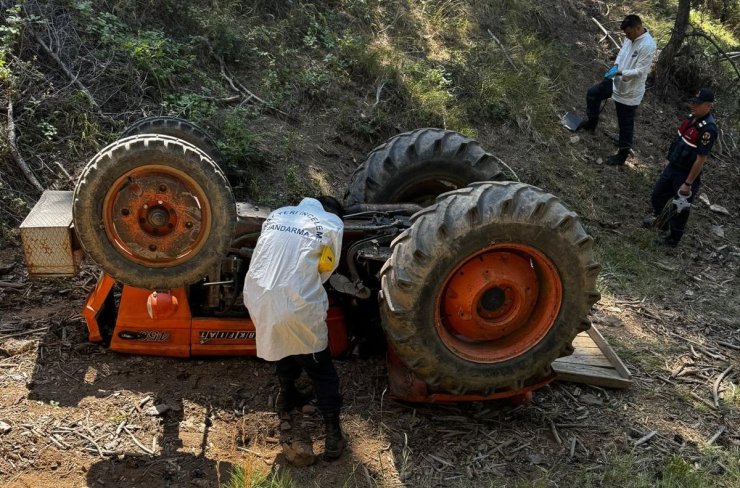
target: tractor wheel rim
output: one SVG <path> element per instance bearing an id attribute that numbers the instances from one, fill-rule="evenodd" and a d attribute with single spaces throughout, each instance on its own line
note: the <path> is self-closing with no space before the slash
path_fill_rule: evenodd
<path id="1" fill-rule="evenodd" d="M 152 267 L 167 267 L 180 264 L 189 260 L 201 249 L 210 232 L 211 210 L 203 188 L 185 173 L 168 166 L 152 164 L 136 168 L 117 179 L 106 194 L 103 203 L 103 225 L 108 238 L 116 250 L 132 262 Z"/>
<path id="2" fill-rule="evenodd" d="M 533 247 L 521 244 L 498 244 L 484 249 L 465 259 L 447 276 L 435 304 L 435 325 L 438 335 L 445 346 L 459 356 L 475 362 L 492 363 L 508 360 L 521 355 L 541 341 L 552 327 L 559 313 L 562 299 L 562 285 L 558 271 L 550 259 Z"/>
<path id="3" fill-rule="evenodd" d="M 416 178 L 412 177 L 405 182 L 393 200 L 398 202 L 413 203 L 423 206 L 428 206 L 434 203 L 438 195 L 466 186 L 467 182 L 464 178 L 451 175 L 426 174 L 421 177 Z"/>

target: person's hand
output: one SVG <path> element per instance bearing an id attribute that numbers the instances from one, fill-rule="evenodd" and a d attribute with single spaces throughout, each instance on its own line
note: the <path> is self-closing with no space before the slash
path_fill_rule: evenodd
<path id="1" fill-rule="evenodd" d="M 670 163 L 667 159 L 663 161 L 662 166 L 664 168 L 666 168 L 669 164 Z"/>
<path id="2" fill-rule="evenodd" d="M 685 183 L 683 183 L 679 189 L 679 194 L 686 197 L 690 196 L 691 192 L 691 187 Z"/>

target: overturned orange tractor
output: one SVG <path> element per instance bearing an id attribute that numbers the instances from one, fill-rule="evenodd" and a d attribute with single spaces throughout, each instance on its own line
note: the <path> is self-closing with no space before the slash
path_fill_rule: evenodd
<path id="1" fill-rule="evenodd" d="M 421 129 L 399 135 L 373 150 L 353 175 L 345 198 L 346 211 L 341 264 L 326 286 L 332 305 L 327 316 L 332 354 L 343 354 L 351 342 L 384 335 L 387 342 L 390 390 L 399 399 L 423 401 L 520 397 L 552 380 L 552 361 L 571 352 L 573 337 L 590 326 L 586 317 L 599 296 L 595 286 L 599 268 L 592 255 L 592 241 L 575 214 L 556 197 L 528 184 L 498 181 L 502 174 L 496 159 L 475 141 L 449 130 Z M 72 275 L 84 251 L 103 271 L 83 310 L 91 339 L 119 352 L 186 357 L 255 354 L 255 330 L 242 301 L 243 281 L 268 208 L 235 202 L 227 177 L 218 165 L 218 148 L 206 133 L 190 122 L 170 117 L 152 117 L 131 126 L 123 137 L 98 153 L 84 168 L 73 192 L 46 192 L 20 229 L 32 275 Z"/>

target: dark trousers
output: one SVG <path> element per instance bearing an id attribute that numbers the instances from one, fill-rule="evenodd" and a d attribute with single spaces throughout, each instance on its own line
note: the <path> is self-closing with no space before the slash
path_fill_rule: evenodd
<path id="1" fill-rule="evenodd" d="M 674 168 L 670 163 L 663 171 L 656 182 L 651 197 L 651 202 L 654 214 L 657 216 L 663 209 L 667 202 L 676 198 L 679 188 L 686 180 L 690 170 L 682 170 Z M 689 209 L 686 209 L 668 221 L 666 225 L 662 230 L 669 233 L 667 239 L 677 242 L 680 240 L 684 233 L 689 216 Z M 691 187 L 691 195 L 687 200 L 692 203 L 698 194 L 701 186 L 701 182 L 698 176 Z"/>
<path id="2" fill-rule="evenodd" d="M 328 349 L 313 354 L 293 355 L 284 358 L 276 362 L 276 372 L 280 382 L 293 382 L 298 379 L 304 369 L 312 382 L 316 395 L 318 408 L 324 417 L 338 416 L 341 410 L 342 398 L 339 388 L 339 380 Z"/>
<path id="3" fill-rule="evenodd" d="M 619 140 L 618 144 L 620 149 L 628 149 L 632 147 L 634 132 L 634 121 L 638 105 L 625 105 L 615 101 L 615 106 L 617 115 L 619 130 Z M 599 116 L 601 109 L 601 103 L 611 97 L 613 92 L 613 84 L 612 80 L 605 80 L 593 86 L 588 90 L 586 98 L 588 119 L 593 121 L 594 125 L 598 122 Z"/>

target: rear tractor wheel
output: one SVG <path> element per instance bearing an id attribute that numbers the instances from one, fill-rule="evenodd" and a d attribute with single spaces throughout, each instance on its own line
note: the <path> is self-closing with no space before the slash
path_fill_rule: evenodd
<path id="1" fill-rule="evenodd" d="M 103 149 L 85 166 L 75 188 L 73 198 L 73 216 L 76 233 L 85 251 L 106 273 L 122 283 L 141 288 L 161 290 L 180 287 L 197 282 L 227 253 L 236 220 L 236 206 L 228 181 L 218 166 L 206 153 L 181 139 L 163 135 L 139 135 L 121 139 Z"/>
<path id="2" fill-rule="evenodd" d="M 416 214 L 412 226 L 393 242 L 392 255 L 381 272 L 382 282 L 381 312 L 387 337 L 401 360 L 432 388 L 457 394 L 472 393 L 490 394 L 497 390 L 522 388 L 549 373 L 551 364 L 557 357 L 571 354 L 573 337 L 590 326 L 587 316 L 591 307 L 600 297 L 595 286 L 600 267 L 593 259 L 592 239 L 585 231 L 575 213 L 566 208 L 557 198 L 535 187 L 520 183 L 481 182 L 440 196 L 435 204 Z"/>

